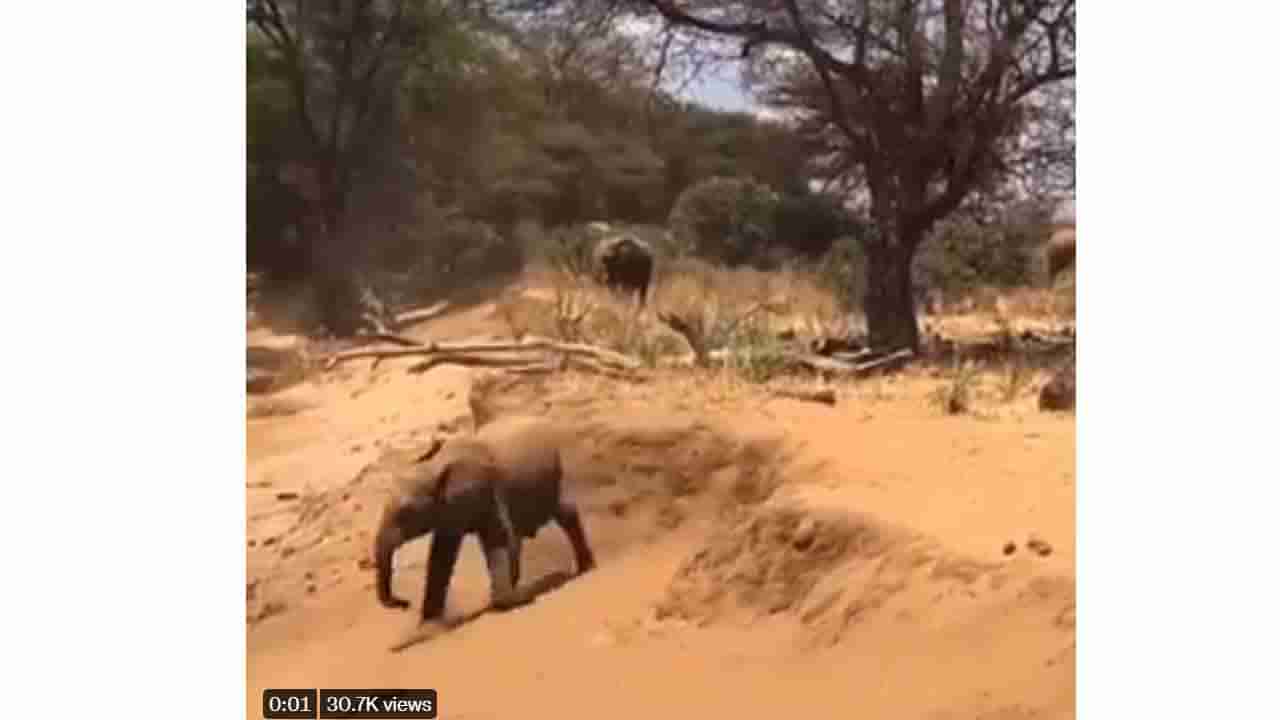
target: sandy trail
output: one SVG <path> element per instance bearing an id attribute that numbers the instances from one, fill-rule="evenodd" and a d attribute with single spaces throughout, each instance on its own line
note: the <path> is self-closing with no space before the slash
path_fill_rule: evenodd
<path id="1" fill-rule="evenodd" d="M 333 382 L 289 391 L 308 408 L 296 415 L 250 422 L 248 475 L 250 623 L 247 635 L 249 717 L 261 717 L 261 690 L 268 687 L 433 687 L 440 691 L 441 718 L 574 717 L 700 717 L 788 712 L 811 718 L 1074 718 L 1074 418 L 1035 414 L 991 420 L 943 417 L 917 401 L 843 402 L 834 408 L 781 400 L 681 415 L 662 399 L 628 400 L 626 388 L 587 392 L 587 400 L 526 402 L 535 409 L 553 404 L 585 423 L 616 422 L 613 431 L 584 432 L 575 485 L 587 509 L 586 525 L 601 566 L 511 613 L 490 613 L 396 655 L 387 649 L 413 627 L 429 540 L 415 542 L 400 555 L 395 591 L 415 604 L 405 613 L 386 612 L 372 598 L 372 573 L 359 567 L 374 514 L 376 475 L 352 482 L 369 463 L 437 433 L 466 429 L 468 371 L 445 367 L 415 378 L 390 362 L 375 374 L 356 368 Z M 468 541 L 449 597 L 451 616 L 484 606 L 488 584 L 476 542 Z M 529 577 L 572 567 L 568 541 L 552 526 L 525 548 Z M 770 499 L 725 515 L 728 500 L 777 481 L 782 483 Z M 782 459 L 751 453 L 752 438 L 789 438 Z M 1032 534 L 1052 545 L 1046 556 L 1027 549 Z M 300 500 L 279 501 L 281 491 L 300 491 Z M 770 481 L 758 472 L 766 459 L 773 464 Z M 261 612 L 273 601 L 284 611 Z M 703 418 L 720 429 L 704 432 Z"/>

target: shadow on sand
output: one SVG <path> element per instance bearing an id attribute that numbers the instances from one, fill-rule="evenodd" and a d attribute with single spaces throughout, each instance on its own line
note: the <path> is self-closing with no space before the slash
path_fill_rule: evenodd
<path id="1" fill-rule="evenodd" d="M 391 652 L 396 653 L 431 640 L 471 622 L 488 612 L 499 612 L 487 605 L 475 611 L 439 622 L 429 622 L 420 624 L 399 641 L 390 647 Z M 574 577 L 571 573 L 563 571 L 554 571 L 520 588 L 520 601 L 518 607 L 530 604 L 540 596 L 553 591 L 561 587 Z"/>

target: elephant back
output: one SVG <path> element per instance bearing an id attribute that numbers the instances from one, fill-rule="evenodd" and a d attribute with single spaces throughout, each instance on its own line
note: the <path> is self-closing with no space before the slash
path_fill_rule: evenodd
<path id="1" fill-rule="evenodd" d="M 474 438 L 489 447 L 496 461 L 504 471 L 504 481 L 509 492 L 529 495 L 533 505 L 541 506 L 558 502 L 562 479 L 561 448 L 566 440 L 562 429 L 556 424 L 541 418 L 515 415 L 497 419 L 479 430 Z"/>
<path id="2" fill-rule="evenodd" d="M 601 266 L 606 266 L 622 263 L 632 263 L 638 260 L 653 260 L 653 249 L 648 243 L 631 233 L 621 233 L 603 239 L 597 244 L 594 253 L 596 263 Z"/>

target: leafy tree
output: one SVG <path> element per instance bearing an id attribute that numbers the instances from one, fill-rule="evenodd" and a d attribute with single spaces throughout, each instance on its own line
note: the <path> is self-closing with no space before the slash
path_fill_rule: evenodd
<path id="1" fill-rule="evenodd" d="M 362 182 L 397 180 L 411 184 L 411 169 L 397 162 L 397 112 L 412 81 L 430 75 L 432 42 L 451 37 L 454 24 L 444 6 L 432 2 L 405 0 L 336 0 L 326 3 L 306 3 L 301 0 L 250 0 L 247 4 L 250 41 L 287 89 L 289 137 L 294 144 L 289 162 L 282 164 L 281 179 L 300 198 L 303 234 L 311 252 L 311 275 L 318 285 L 322 320 L 336 334 L 353 332 L 358 319 L 358 289 L 352 286 L 350 268 L 360 249 L 348 241 L 354 189 Z M 380 181 L 385 193 L 371 197 L 385 200 L 391 187 Z"/>
<path id="2" fill-rule="evenodd" d="M 675 27 L 704 36 L 738 40 L 769 103 L 792 114 L 809 137 L 816 164 L 853 199 L 863 203 L 876 226 L 862 240 L 868 268 L 864 307 L 873 346 L 918 348 L 919 339 L 911 277 L 912 258 L 932 227 L 967 203 L 1002 190 L 1027 166 L 1072 163 L 1073 125 L 1051 126 L 1054 120 L 1073 115 L 1074 102 L 1061 91 L 1075 76 L 1075 0 L 904 0 L 900 2 L 815 0 L 638 0 Z M 1052 152 L 1043 152 L 1045 140 L 1053 144 Z"/>

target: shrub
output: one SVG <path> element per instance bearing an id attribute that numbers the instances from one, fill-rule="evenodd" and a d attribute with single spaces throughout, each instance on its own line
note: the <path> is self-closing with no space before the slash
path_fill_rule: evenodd
<path id="1" fill-rule="evenodd" d="M 781 195 L 776 204 L 774 226 L 776 234 L 775 244 L 811 260 L 820 258 L 831 249 L 835 240 L 843 234 L 849 233 L 854 229 L 849 213 L 832 198 L 819 195 L 789 195 Z"/>
<path id="2" fill-rule="evenodd" d="M 818 274 L 823 285 L 833 293 L 846 309 L 853 309 L 860 306 L 866 287 L 866 258 L 859 242 L 855 237 L 847 235 L 836 240 L 818 264 Z"/>
<path id="3" fill-rule="evenodd" d="M 517 272 L 523 267 L 525 258 L 520 245 L 503 237 L 489 223 L 463 218 L 447 222 L 439 234 L 433 253 L 436 267 L 446 276 L 467 284 L 484 279 Z"/>
<path id="4" fill-rule="evenodd" d="M 750 263 L 761 258 L 775 234 L 775 209 L 778 196 L 765 186 L 750 179 L 722 177 L 713 177 L 694 184 L 685 190 L 676 201 L 670 214 L 669 222 L 678 252 L 734 266 Z"/>
<path id="5" fill-rule="evenodd" d="M 913 274 L 917 286 L 923 289 L 936 289 L 952 296 L 984 286 L 1006 288 L 1031 284 L 1035 265 L 1035 254 L 1042 245 L 1042 239 L 1032 226 L 979 225 L 969 222 L 955 222 L 940 226 L 921 248 L 914 261 Z"/>
<path id="6" fill-rule="evenodd" d="M 490 224 L 468 218 L 455 216 L 432 224 L 420 225 L 409 232 L 411 250 L 401 246 L 395 253 L 397 262 L 381 264 L 388 272 L 380 273 L 376 285 L 383 296 L 393 305 L 408 304 L 432 298 L 520 271 L 525 263 L 524 249 L 521 244 L 500 234 Z"/>
<path id="7" fill-rule="evenodd" d="M 579 278 L 591 277 L 593 270 L 593 252 L 595 245 L 604 235 L 602 231 L 588 224 L 555 228 L 549 232 L 542 250 L 542 256 L 552 268 Z"/>

